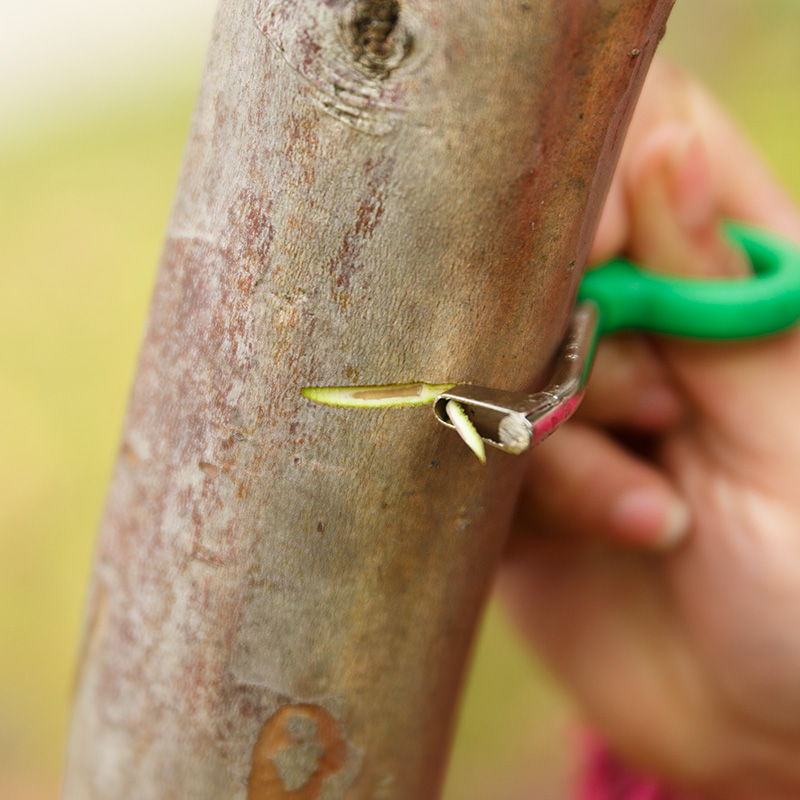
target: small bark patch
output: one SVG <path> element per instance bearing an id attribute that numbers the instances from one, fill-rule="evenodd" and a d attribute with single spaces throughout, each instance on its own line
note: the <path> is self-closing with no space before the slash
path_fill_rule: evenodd
<path id="1" fill-rule="evenodd" d="M 320 797 L 326 778 L 337 773 L 345 766 L 347 759 L 347 746 L 332 715 L 323 707 L 312 704 L 291 704 L 280 707 L 265 723 L 253 749 L 253 759 L 247 795 L 248 800 L 316 800 Z"/>

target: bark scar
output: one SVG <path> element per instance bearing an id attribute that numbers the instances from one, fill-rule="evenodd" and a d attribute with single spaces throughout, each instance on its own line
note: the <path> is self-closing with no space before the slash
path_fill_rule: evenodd
<path id="1" fill-rule="evenodd" d="M 249 781 L 247 800 L 317 800 L 320 796 L 326 779 L 342 770 L 348 760 L 348 749 L 336 721 L 327 709 L 312 703 L 282 705 L 267 721 L 262 728 L 253 750 L 252 768 Z"/>
<path id="2" fill-rule="evenodd" d="M 312 99 L 325 111 L 346 124 L 373 135 L 384 135 L 395 129 L 405 109 L 404 99 L 407 82 L 402 75 L 421 61 L 423 25 L 417 15 L 398 0 L 309 0 L 300 4 L 294 0 L 255 0 L 254 22 L 276 51 L 306 83 Z"/>

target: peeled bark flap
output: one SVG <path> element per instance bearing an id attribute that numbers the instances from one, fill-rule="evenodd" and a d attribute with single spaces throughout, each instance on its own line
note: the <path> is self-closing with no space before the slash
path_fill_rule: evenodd
<path id="1" fill-rule="evenodd" d="M 539 380 L 562 333 L 633 102 L 663 28 L 671 0 L 223 0 L 217 19 L 97 549 L 67 760 L 64 796 L 70 800 L 426 798 L 437 797 L 465 658 L 509 521 L 522 460 L 492 451 L 484 466 L 426 408 L 366 410 L 323 407 L 300 397 L 303 386 L 463 381 L 519 390 Z"/>

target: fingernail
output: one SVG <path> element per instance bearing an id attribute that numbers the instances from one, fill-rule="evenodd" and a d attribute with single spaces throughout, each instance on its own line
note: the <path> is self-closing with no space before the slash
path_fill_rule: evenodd
<path id="1" fill-rule="evenodd" d="M 644 489 L 636 489 L 622 495 L 612 507 L 611 522 L 621 538 L 638 544 L 649 544 L 660 549 L 669 549 L 677 545 L 688 534 L 690 518 L 688 507 L 680 498 L 664 490 Z"/>
<path id="2" fill-rule="evenodd" d="M 686 231 L 693 231 L 713 223 L 715 206 L 712 184 L 710 161 L 703 142 L 698 132 L 692 128 L 677 142 L 672 152 L 668 163 L 669 175 L 669 195 L 677 221 Z"/>

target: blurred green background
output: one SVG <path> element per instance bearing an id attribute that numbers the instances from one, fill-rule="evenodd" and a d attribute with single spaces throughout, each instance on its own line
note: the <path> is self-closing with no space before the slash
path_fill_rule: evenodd
<path id="1" fill-rule="evenodd" d="M 119 432 L 163 232 L 177 176 L 213 12 L 212 0 L 175 0 L 168 9 L 154 0 L 111 4 L 93 0 L 58 5 L 54 0 L 33 0 L 25 6 L 6 0 L 0 6 L 0 257 L 0 629 L 0 798 L 35 800 L 56 797 L 73 664 L 94 537 Z M 515 638 L 500 613 L 492 607 L 482 633 L 457 736 L 446 793 L 448 799 L 563 798 L 569 769 L 565 763 L 572 713 L 567 700 Z M 800 193 L 800 4 L 793 0 L 696 0 L 677 4 L 663 50 L 703 77 L 743 126 L 796 196 Z"/>

